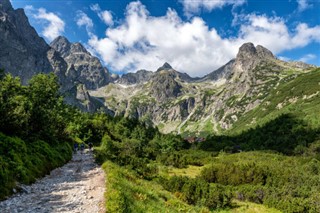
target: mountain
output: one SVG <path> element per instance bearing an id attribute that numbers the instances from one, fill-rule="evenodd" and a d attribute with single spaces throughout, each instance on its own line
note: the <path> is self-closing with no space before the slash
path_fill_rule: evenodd
<path id="1" fill-rule="evenodd" d="M 306 73 L 315 68 L 314 66 L 305 64 L 300 62 L 285 62 L 278 59 L 267 49 L 259 45 L 255 46 L 251 43 L 245 43 L 239 49 L 237 56 L 225 65 L 200 79 L 196 79 L 192 78 L 186 74 L 175 71 L 167 62 L 162 66 L 153 72 L 147 71 L 141 71 L 124 75 L 117 81 L 99 89 L 94 91 L 89 91 L 90 94 L 105 100 L 106 105 L 118 115 L 123 115 L 140 119 L 152 125 L 156 125 L 164 132 L 174 132 L 179 133 L 194 132 L 219 133 L 230 129 L 241 118 L 262 104 L 272 91 L 281 85 L 285 79 L 289 79 L 293 80 L 296 76 Z"/>
<path id="2" fill-rule="evenodd" d="M 27 84 L 30 79 L 35 75 L 39 73 L 48 73 L 53 72 L 57 75 L 61 86 L 60 91 L 64 94 L 66 102 L 80 108 L 85 111 L 95 111 L 101 107 L 106 109 L 101 101 L 89 95 L 87 89 L 93 89 L 99 87 L 108 83 L 111 78 L 105 67 L 104 69 L 98 59 L 94 57 L 79 43 L 71 44 L 65 39 L 61 37 L 55 40 L 55 46 L 58 51 L 48 45 L 43 38 L 41 38 L 30 24 L 22 8 L 14 10 L 9 0 L 1 0 L 0 5 L 0 44 L 1 48 L 0 55 L 0 68 L 13 75 L 20 78 L 23 84 Z"/>
<path id="3" fill-rule="evenodd" d="M 82 44 L 78 43 L 70 43 L 67 38 L 63 37 L 64 36 L 60 36 L 51 42 L 50 46 L 58 52 L 59 52 L 63 59 L 67 62 L 68 68 L 66 75 L 72 82 L 78 82 L 83 84 L 89 89 L 96 89 L 109 83 L 112 79 L 107 68 L 103 67 L 101 63 L 98 58 L 91 55 Z"/>
<path id="4" fill-rule="evenodd" d="M 30 25 L 23 9 L 14 10 L 9 0 L 1 0 L 0 7 L 0 42 L 1 46 L 0 59 L 0 67 L 15 76 L 19 76 L 25 85 L 36 73 L 47 73 L 54 72 L 58 77 L 61 87 L 60 91 L 64 94 L 66 102 L 86 111 L 92 112 L 102 109 L 109 114 L 122 115 L 139 119 L 151 125 L 155 125 L 164 132 L 189 133 L 187 132 L 220 133 L 235 128 L 240 129 L 239 124 L 244 122 L 245 117 L 251 121 L 245 125 L 255 125 L 255 119 L 262 119 L 252 115 L 258 109 L 262 110 L 270 103 L 277 103 L 274 111 L 269 111 L 270 116 L 287 103 L 293 103 L 297 97 L 293 97 L 289 100 L 274 101 L 273 98 L 278 96 L 273 92 L 312 72 L 317 67 L 300 62 L 287 62 L 277 59 L 269 50 L 262 46 L 246 43 L 241 46 L 236 57 L 218 69 L 201 78 L 192 78 L 188 74 L 177 71 L 167 62 L 154 71 L 139 70 L 135 73 L 128 73 L 121 76 L 111 74 L 102 64 L 98 58 L 94 56 L 80 43 L 71 43 L 67 38 L 60 36 L 49 45 L 37 33 Z M 305 91 L 301 93 L 308 97 L 316 97 L 306 91 L 312 91 L 306 87 Z M 315 72 L 315 77 L 319 74 Z"/>
<path id="5" fill-rule="evenodd" d="M 140 70 L 135 73 L 127 73 L 121 76 L 116 82 L 119 84 L 130 85 L 142 83 L 149 81 L 152 76 L 153 76 L 153 72 L 152 71 Z"/>
<path id="6" fill-rule="evenodd" d="M 63 77 L 66 65 L 64 62 L 46 43 L 43 38 L 39 37 L 37 33 L 33 27 L 31 27 L 25 14 L 22 8 L 15 10 L 13 9 L 9 0 L 1 0 L 0 7 L 0 42 L 1 46 L 0 59 L 0 67 L 11 73 L 14 76 L 19 76 L 24 84 L 34 75 L 41 72 L 44 73 L 55 72 Z M 53 66 L 53 64 L 57 64 L 57 66 Z"/>
<path id="7" fill-rule="evenodd" d="M 235 62 L 235 60 L 233 59 L 223 66 L 216 70 L 208 74 L 201 79 L 201 81 L 211 80 L 214 81 L 221 79 L 227 79 L 231 75 L 233 66 Z"/>
<path id="8" fill-rule="evenodd" d="M 199 79 L 197 78 L 191 78 L 188 74 L 184 73 L 181 73 L 175 70 L 171 67 L 171 65 L 166 62 L 162 66 L 158 68 L 156 72 L 143 70 L 140 70 L 134 73 L 128 73 L 121 76 L 121 77 L 115 82 L 119 84 L 130 85 L 148 82 L 149 81 L 153 78 L 158 78 L 155 76 L 160 76 L 165 73 L 169 75 L 174 78 L 178 78 L 184 81 L 190 82 L 191 81 L 195 81 Z"/>

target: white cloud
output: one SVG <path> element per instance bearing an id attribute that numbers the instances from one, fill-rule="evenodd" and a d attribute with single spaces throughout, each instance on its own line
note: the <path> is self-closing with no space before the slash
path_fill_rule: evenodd
<path id="1" fill-rule="evenodd" d="M 290 32 L 284 21 L 280 18 L 268 17 L 264 15 L 259 15 L 251 14 L 246 17 L 247 23 L 241 25 L 240 30 L 240 37 L 244 40 L 250 41 L 261 44 L 269 48 L 274 52 L 278 53 L 282 51 L 305 46 L 312 41 L 320 42 L 320 26 L 316 26 L 310 29 L 305 23 L 301 23 L 297 25 L 293 32 Z"/>
<path id="2" fill-rule="evenodd" d="M 305 46 L 313 41 L 320 42 L 320 26 L 310 27 L 303 23 L 298 24 L 294 30 L 289 30 L 284 20 L 277 17 L 268 17 L 264 15 L 251 14 L 242 16 L 242 22 L 238 36 L 231 38 L 222 38 L 214 28 L 209 28 L 202 18 L 195 17 L 188 21 L 182 21 L 175 10 L 169 8 L 166 15 L 161 17 L 154 17 L 150 15 L 145 6 L 138 2 L 132 2 L 127 6 L 125 20 L 120 25 L 107 28 L 104 39 L 96 36 L 92 35 L 88 43 L 103 60 L 112 70 L 131 72 L 141 69 L 155 70 L 165 62 L 169 63 L 176 69 L 180 71 L 185 72 L 192 76 L 202 76 L 220 67 L 236 56 L 239 47 L 246 42 L 251 42 L 265 46 L 276 54 L 282 51 Z"/>
<path id="3" fill-rule="evenodd" d="M 111 12 L 107 10 L 103 11 L 101 9 L 99 5 L 100 4 L 94 4 L 90 6 L 91 10 L 97 13 L 97 14 L 102 21 L 107 25 L 112 26 L 114 24 L 113 21 L 113 17 Z"/>
<path id="4" fill-rule="evenodd" d="M 311 60 L 316 58 L 316 55 L 312 54 L 307 54 L 305 55 L 299 59 L 297 60 L 300 61 L 305 62 L 306 63 L 310 61 Z"/>
<path id="5" fill-rule="evenodd" d="M 283 56 L 278 56 L 279 59 L 285 61 L 291 61 L 291 59 L 287 57 Z"/>
<path id="6" fill-rule="evenodd" d="M 245 0 L 180 0 L 180 1 L 183 5 L 183 7 L 184 11 L 187 16 L 191 16 L 191 14 L 197 13 L 202 9 L 204 9 L 208 11 L 211 11 L 217 8 L 221 8 L 227 5 L 231 5 L 238 6 L 243 4 L 247 1 Z"/>
<path id="7" fill-rule="evenodd" d="M 298 6 L 298 12 L 301 12 L 307 9 L 311 6 L 308 2 L 308 0 L 297 0 Z"/>
<path id="8" fill-rule="evenodd" d="M 44 21 L 44 25 L 43 28 L 44 28 L 41 34 L 47 39 L 51 41 L 60 35 L 64 32 L 65 24 L 65 22 L 57 15 L 51 12 L 47 12 L 46 9 L 42 8 L 36 9 L 32 6 L 28 4 L 25 8 L 26 11 L 32 15 L 32 17 L 38 20 Z"/>
<path id="9" fill-rule="evenodd" d="M 103 11 L 102 13 L 101 11 L 101 16 L 103 21 L 108 25 L 113 25 L 113 20 L 111 12 L 107 11 Z"/>
<path id="10" fill-rule="evenodd" d="M 314 27 L 310 27 L 304 23 L 299 23 L 294 30 L 289 30 L 284 20 L 278 17 L 268 17 L 265 15 L 250 14 L 241 18 L 245 22 L 241 24 L 239 35 L 237 39 L 239 41 L 250 41 L 256 44 L 260 44 L 266 47 L 275 53 L 279 53 L 282 51 L 297 48 L 303 47 L 314 41 L 316 42 L 320 42 L 320 24 Z"/>
<path id="11" fill-rule="evenodd" d="M 80 11 L 77 11 L 76 22 L 79 27 L 85 26 L 86 29 L 89 34 L 91 33 L 93 27 L 93 23 L 91 19 L 82 11 L 78 10 Z"/>

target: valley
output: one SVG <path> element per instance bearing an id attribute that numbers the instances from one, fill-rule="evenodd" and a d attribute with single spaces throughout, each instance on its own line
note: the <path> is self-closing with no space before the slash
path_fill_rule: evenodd
<path id="1" fill-rule="evenodd" d="M 182 61 L 178 56 L 170 58 L 154 56 L 151 65 L 162 60 L 163 65 L 156 69 L 115 70 L 128 62 L 126 45 L 130 44 L 129 35 L 119 33 L 131 24 L 125 20 L 112 21 L 112 12 L 102 10 L 98 4 L 86 5 L 108 28 L 103 39 L 93 35 L 96 29 L 84 12 L 79 10 L 75 14 L 77 28 L 85 30 L 89 38 L 87 43 L 75 42 L 76 30 L 67 39 L 66 34 L 42 38 L 29 22 L 29 18 L 40 19 L 49 14 L 51 18 L 44 21 L 59 21 L 58 16 L 42 8 L 38 10 L 29 5 L 22 9 L 15 9 L 11 0 L 0 0 L 0 212 L 106 212 L 117 213 L 172 212 L 241 212 L 252 213 L 305 212 L 316 213 L 320 211 L 320 67 L 302 61 L 292 61 L 278 55 L 282 40 L 275 45 L 266 43 L 275 53 L 258 43 L 256 39 L 244 39 L 246 30 L 253 28 L 240 27 L 239 38 L 221 38 L 213 27 L 207 37 L 198 37 L 198 33 L 209 29 L 201 18 L 186 20 L 180 19 L 175 10 L 169 8 L 165 17 L 150 17 L 140 1 L 128 3 L 125 14 L 134 20 L 144 18 L 143 24 L 151 21 L 155 25 L 168 21 L 176 27 L 182 27 L 184 34 L 191 33 L 184 26 L 202 25 L 188 41 L 182 40 L 183 48 L 177 50 L 184 57 L 186 47 L 188 57 Z M 136 63 L 150 65 L 148 52 L 160 47 L 146 41 L 150 35 L 160 38 L 165 37 L 164 47 L 178 42 L 169 42 L 166 32 L 160 35 L 151 33 L 146 29 L 147 34 L 129 48 L 131 54 L 136 50 L 147 51 L 129 63 L 131 69 Z M 284 20 L 275 18 L 263 27 L 258 23 L 266 23 L 266 17 L 256 23 L 257 32 L 262 33 L 265 26 L 277 24 L 272 30 L 281 29 L 282 38 L 302 29 L 306 31 L 305 39 L 317 40 L 315 35 L 308 35 L 314 28 L 303 25 L 287 34 L 282 26 Z M 223 65 L 206 73 L 198 67 L 199 77 L 189 70 L 207 63 L 215 67 L 208 60 L 211 51 L 216 53 L 211 60 L 220 64 L 222 58 L 228 58 Z M 214 43 L 220 41 L 199 61 L 199 49 L 187 45 L 207 40 Z M 305 44 L 294 37 L 295 49 Z M 137 36 L 144 33 L 142 29 L 132 31 Z M 109 54 L 102 54 L 107 43 Z M 119 41 L 112 43 L 114 39 L 124 39 L 123 44 Z M 176 49 L 169 47 L 170 56 Z M 309 54 L 309 61 L 317 56 Z M 74 151 L 78 147 L 86 152 Z M 43 14 L 31 16 L 30 12 Z M 208 47 L 202 44 L 201 51 Z M 143 54 L 146 62 L 140 60 Z M 193 49 L 198 49 L 192 56 Z"/>

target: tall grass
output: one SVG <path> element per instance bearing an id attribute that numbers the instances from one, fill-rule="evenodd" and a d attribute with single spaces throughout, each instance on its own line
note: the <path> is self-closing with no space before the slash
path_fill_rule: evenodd
<path id="1" fill-rule="evenodd" d="M 13 189 L 17 186 L 17 183 L 29 184 L 33 182 L 38 178 L 47 174 L 53 169 L 62 165 L 71 159 L 72 153 L 70 145 L 67 143 L 58 143 L 51 146 L 46 142 L 39 140 L 31 142 L 26 142 L 16 137 L 10 137 L 0 133 L 0 200 L 4 199 L 8 196 L 13 193 Z"/>

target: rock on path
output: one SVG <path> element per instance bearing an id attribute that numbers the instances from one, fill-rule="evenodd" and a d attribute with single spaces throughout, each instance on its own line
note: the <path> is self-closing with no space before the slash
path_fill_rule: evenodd
<path id="1" fill-rule="evenodd" d="M 47 176 L 30 186 L 23 186 L 22 188 L 24 192 L 16 194 L 4 201 L 0 202 L 0 213 L 16 213 L 20 212 L 27 213 L 50 213 L 54 212 L 73 213 L 100 213 L 105 212 L 104 205 L 104 194 L 105 178 L 103 170 L 98 166 L 94 162 L 93 156 L 91 152 L 86 152 L 83 154 L 75 154 L 70 162 L 61 167 L 54 170 Z"/>

